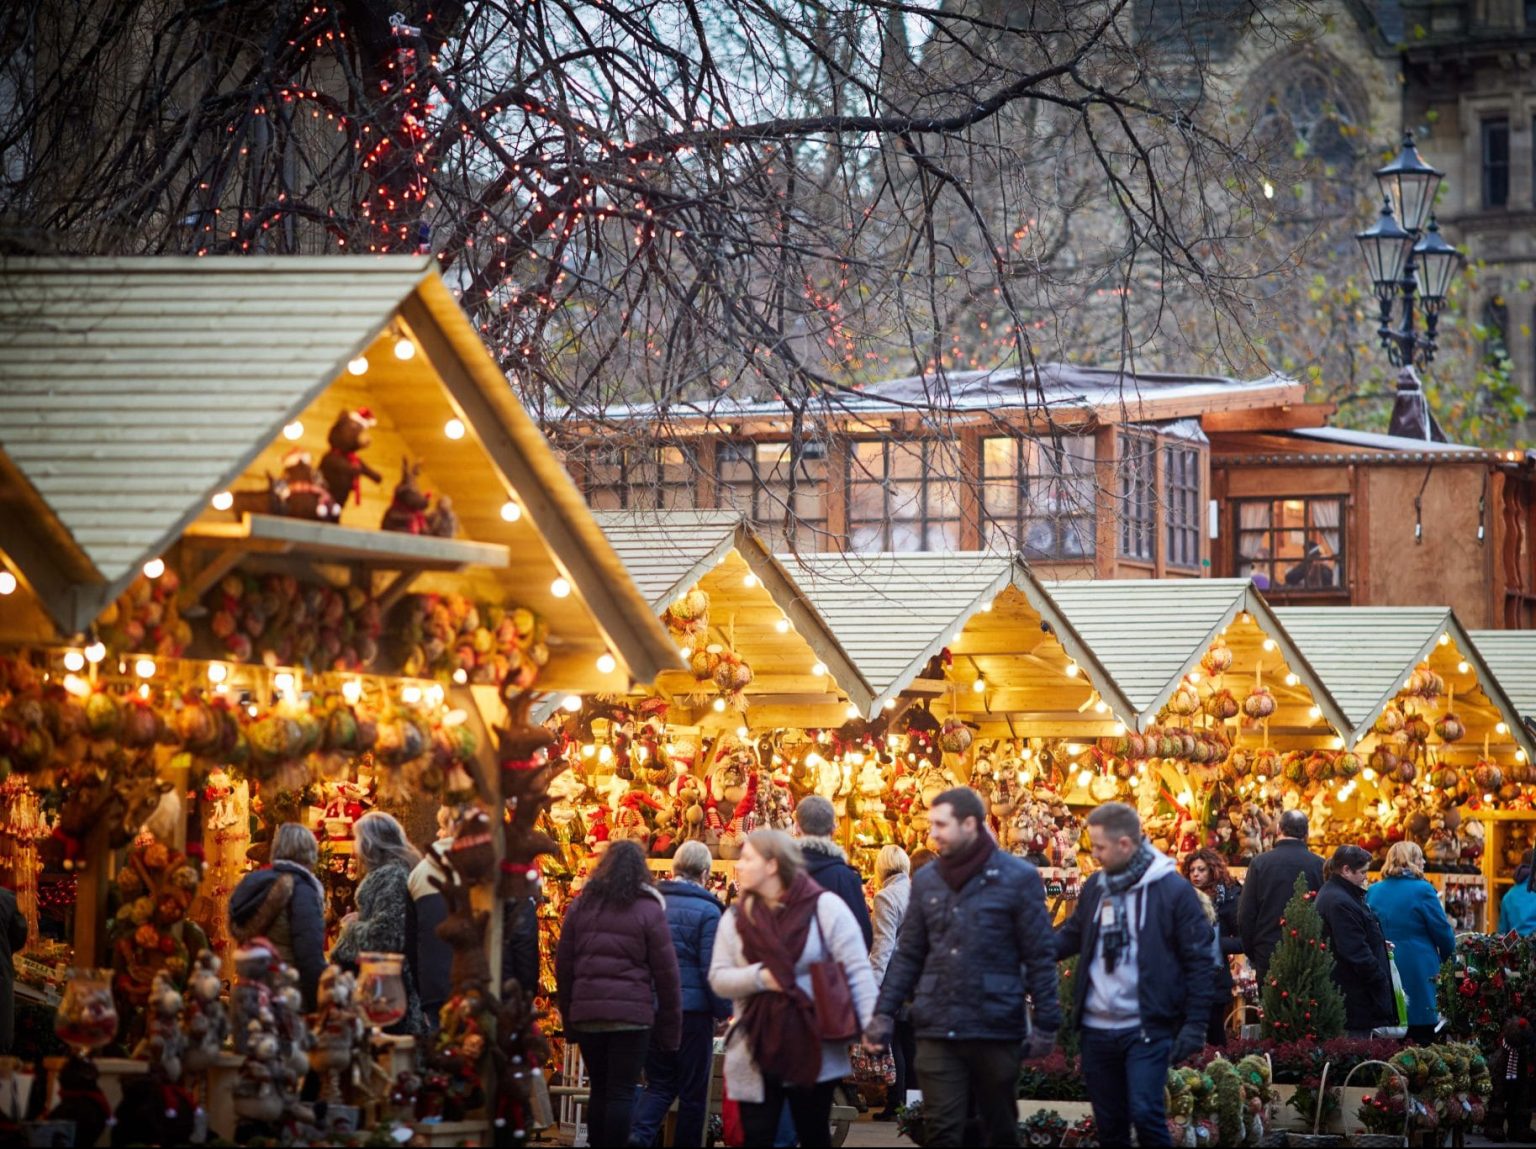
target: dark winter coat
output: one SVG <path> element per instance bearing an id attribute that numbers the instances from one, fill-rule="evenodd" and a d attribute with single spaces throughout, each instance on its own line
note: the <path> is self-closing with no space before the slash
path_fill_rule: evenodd
<path id="1" fill-rule="evenodd" d="M 730 1003 L 713 992 L 709 985 L 708 976 L 716 934 L 724 909 L 718 899 L 701 885 L 683 880 L 663 880 L 657 884 L 666 904 L 666 916 L 678 961 L 683 1012 L 708 1013 L 719 1020 L 731 1015 Z"/>
<path id="2" fill-rule="evenodd" d="M 409 957 L 416 949 L 411 927 L 414 916 L 409 888 L 409 871 L 404 863 L 392 862 L 366 873 L 356 890 L 357 917 L 342 932 L 331 952 L 332 962 L 356 968 L 362 952 L 400 953 L 405 956 L 404 980 L 407 992 L 407 1014 L 399 1023 L 386 1029 L 386 1033 L 425 1036 L 427 1030 L 414 970 Z"/>
<path id="3" fill-rule="evenodd" d="M 540 992 L 539 922 L 537 913 L 538 905 L 533 896 L 507 900 L 504 905 L 502 964 L 502 978 L 515 978 L 526 992 Z"/>
<path id="4" fill-rule="evenodd" d="M 1193 887 L 1173 870 L 1164 877 L 1135 888 L 1141 900 L 1132 910 L 1137 919 L 1135 941 L 1137 1002 L 1141 1024 L 1176 1033 L 1186 1028 L 1204 1033 L 1216 990 L 1212 970 L 1215 934 Z M 1080 1025 L 1090 984 L 1089 968 L 1099 950 L 1100 906 L 1107 891 L 1103 871 L 1097 871 L 1085 882 L 1074 912 L 1055 933 L 1055 957 L 1060 960 L 1079 955 L 1078 975 L 1073 978 L 1073 1017 Z"/>
<path id="5" fill-rule="evenodd" d="M 1309 889 L 1316 891 L 1322 886 L 1323 858 L 1309 850 L 1303 841 L 1281 837 L 1272 849 L 1259 854 L 1248 867 L 1238 910 L 1238 929 L 1245 952 L 1261 979 L 1267 971 L 1271 955 L 1280 939 L 1280 920 L 1291 897 L 1297 875 L 1305 873 Z"/>
<path id="6" fill-rule="evenodd" d="M 436 928 L 446 918 L 447 906 L 444 896 L 430 881 L 434 877 L 446 884 L 450 879 L 443 858 L 449 839 L 440 839 L 428 849 L 421 862 L 410 872 L 409 889 L 415 909 L 414 949 L 411 955 L 424 1016 L 429 1020 L 435 1018 L 451 992 L 452 947 L 437 935 Z"/>
<path id="7" fill-rule="evenodd" d="M 837 894 L 852 911 L 864 938 L 866 950 L 873 946 L 873 925 L 865 899 L 864 882 L 859 872 L 848 863 L 844 851 L 829 839 L 809 837 L 799 839 L 809 876 L 825 890 Z"/>
<path id="8" fill-rule="evenodd" d="M 235 940 L 243 944 L 253 937 L 264 937 L 272 942 L 282 960 L 298 972 L 300 989 L 306 1010 L 315 1010 L 319 978 L 325 967 L 325 902 L 323 888 L 315 875 L 296 862 L 281 859 L 271 867 L 246 874 L 235 887 L 229 902 L 230 931 Z"/>
<path id="9" fill-rule="evenodd" d="M 649 887 L 632 905 L 615 906 L 580 895 L 570 906 L 563 922 L 556 955 L 557 1001 L 566 1030 L 579 1032 L 586 1023 L 627 1024 L 653 1028 L 652 1041 L 666 1051 L 676 1050 L 680 1042 L 682 1009 L 678 963 L 661 895 Z"/>
<path id="10" fill-rule="evenodd" d="M 1238 926 L 1238 911 L 1243 885 L 1235 881 L 1218 887 L 1209 894 L 1217 914 L 1217 938 L 1221 959 L 1218 964 L 1216 986 L 1219 995 L 1228 995 L 1234 985 L 1228 957 L 1245 952 Z"/>
<path id="11" fill-rule="evenodd" d="M 913 874 L 909 906 L 883 980 L 875 1013 L 894 1018 L 908 999 L 917 1038 L 1022 1041 L 1027 1034 L 1026 993 L 1033 1002 L 1035 1026 L 1051 1032 L 1061 1027 L 1054 948 L 1042 882 L 1035 865 L 998 849 L 958 892 L 949 887 L 936 864 Z"/>
<path id="12" fill-rule="evenodd" d="M 1316 899 L 1315 907 L 1323 923 L 1323 935 L 1334 958 L 1333 978 L 1345 998 L 1346 1029 L 1354 1031 L 1397 1025 L 1396 1006 L 1384 933 L 1375 912 L 1368 906 L 1364 890 L 1336 875 L 1325 882 Z"/>
<path id="13" fill-rule="evenodd" d="M 14 982 L 13 955 L 26 944 L 28 933 L 27 922 L 20 912 L 15 894 L 10 889 L 0 888 L 0 1054 L 10 1053 L 14 1038 Z"/>

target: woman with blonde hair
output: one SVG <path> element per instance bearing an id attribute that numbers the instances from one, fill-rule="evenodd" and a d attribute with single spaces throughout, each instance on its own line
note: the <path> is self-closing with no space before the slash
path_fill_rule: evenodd
<path id="1" fill-rule="evenodd" d="M 830 959 L 843 965 L 860 1031 L 870 1021 L 877 993 L 859 924 L 841 898 L 817 885 L 806 872 L 804 856 L 795 841 L 781 831 L 762 829 L 747 836 L 735 872 L 742 896 L 725 914 L 718 929 L 710 969 L 710 983 L 715 992 L 734 1001 L 736 1023 L 726 1042 L 725 1077 L 729 1094 L 739 1102 L 747 1145 L 773 1145 L 780 1112 L 787 1100 L 800 1146 L 811 1148 L 830 1146 L 830 1111 L 836 1083 L 851 1072 L 847 1051 L 850 1039 L 822 1041 L 816 1025 L 811 966 Z"/>
<path id="2" fill-rule="evenodd" d="M 315 871 L 318 865 L 318 844 L 313 833 L 300 823 L 282 823 L 273 838 L 270 867 L 246 874 L 235 887 L 229 903 L 230 933 L 241 945 L 258 936 L 270 941 L 281 959 L 299 973 L 299 987 L 307 1010 L 315 1009 L 318 981 L 325 965 L 325 891 Z"/>
<path id="3" fill-rule="evenodd" d="M 1438 1017 L 1435 982 L 1441 963 L 1454 952 L 1455 933 L 1433 886 L 1424 876 L 1425 858 L 1419 846 L 1411 841 L 1401 841 L 1390 846 L 1380 879 L 1366 892 L 1366 902 L 1380 920 L 1385 937 L 1393 946 L 1393 956 L 1407 1001 L 1408 1040 L 1421 1043 L 1432 1042 Z"/>
<path id="4" fill-rule="evenodd" d="M 899 845 L 887 844 L 878 853 L 875 864 L 875 877 L 879 887 L 874 899 L 873 924 L 874 938 L 869 958 L 877 986 L 883 979 L 909 906 L 911 889 L 910 875 L 911 859 Z M 908 1008 L 897 1017 L 892 1042 L 892 1049 L 896 1072 L 896 1081 L 887 1088 L 885 1108 L 872 1116 L 875 1121 L 894 1121 L 896 1110 L 904 1104 L 909 1069 L 915 1057 L 915 1037 Z"/>
<path id="5" fill-rule="evenodd" d="M 354 851 L 363 876 L 356 893 L 357 910 L 343 919 L 342 931 L 330 954 L 334 963 L 355 967 L 362 952 L 384 952 L 404 955 L 404 980 L 407 992 L 407 1013 L 402 1020 L 384 1032 L 425 1037 L 427 1030 L 420 1000 L 417 973 L 410 958 L 416 949 L 414 935 L 415 912 L 409 886 L 410 874 L 422 857 L 406 837 L 403 827 L 389 814 L 374 810 L 361 817 L 354 826 Z"/>

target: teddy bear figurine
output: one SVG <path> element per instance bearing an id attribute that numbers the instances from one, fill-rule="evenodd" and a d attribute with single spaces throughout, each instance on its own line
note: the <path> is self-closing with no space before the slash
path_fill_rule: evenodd
<path id="1" fill-rule="evenodd" d="M 341 507 L 315 467 L 310 453 L 302 448 L 294 448 L 283 457 L 283 476 L 271 481 L 271 498 L 274 509 L 283 516 L 333 523 L 340 520 Z"/>
<path id="2" fill-rule="evenodd" d="M 329 450 L 321 460 L 320 471 L 326 485 L 337 504 L 343 508 L 350 497 L 361 504 L 361 478 L 366 477 L 376 484 L 382 482 L 383 476 L 362 459 L 360 453 L 372 444 L 371 431 L 377 422 L 369 408 L 360 408 L 340 412 L 328 433 Z"/>

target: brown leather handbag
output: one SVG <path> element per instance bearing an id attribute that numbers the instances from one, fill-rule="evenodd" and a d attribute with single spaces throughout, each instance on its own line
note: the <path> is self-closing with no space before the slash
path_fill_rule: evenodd
<path id="1" fill-rule="evenodd" d="M 843 1042 L 854 1040 L 860 1032 L 847 975 L 842 963 L 828 956 L 811 964 L 809 968 L 811 979 L 815 1029 L 822 1041 Z M 814 918 L 823 955 L 831 955 L 820 926 L 818 905 Z"/>

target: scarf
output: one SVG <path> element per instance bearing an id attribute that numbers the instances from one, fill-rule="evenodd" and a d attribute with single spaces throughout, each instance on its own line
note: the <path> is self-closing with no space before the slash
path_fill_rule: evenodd
<path id="1" fill-rule="evenodd" d="M 1130 945 L 1130 925 L 1125 896 L 1145 875 L 1156 855 L 1144 837 L 1126 866 L 1120 870 L 1112 873 L 1106 871 L 1104 877 L 1112 909 L 1112 922 L 1101 930 L 1100 939 L 1105 970 L 1112 974 L 1120 958 Z"/>
<path id="2" fill-rule="evenodd" d="M 759 1072 L 799 1087 L 815 1086 L 821 1069 L 821 1043 L 815 1027 L 813 1001 L 797 984 L 796 969 L 806 943 L 822 888 L 802 870 L 786 891 L 778 909 L 772 911 L 758 898 L 748 898 L 737 912 L 736 921 L 745 960 L 762 963 L 772 974 L 784 992 L 758 992 L 748 1000 L 737 1027 L 743 1033 Z"/>
<path id="3" fill-rule="evenodd" d="M 971 844 L 960 851 L 950 855 L 940 855 L 936 863 L 939 873 L 951 890 L 958 892 L 974 877 L 980 873 L 998 847 L 989 830 L 983 825 Z"/>

